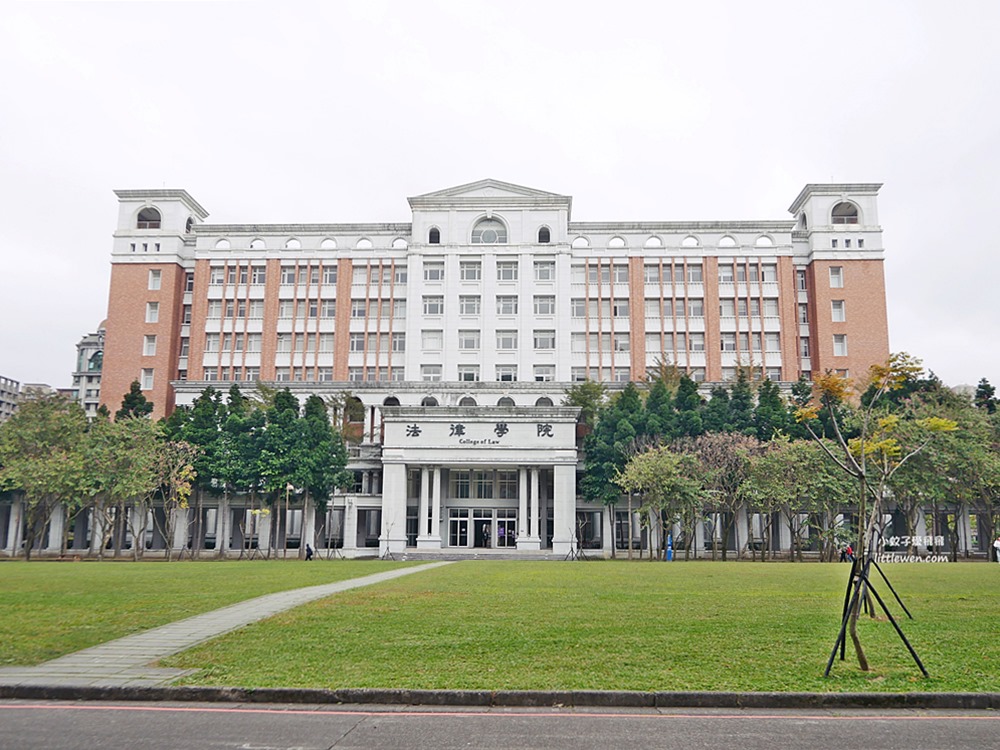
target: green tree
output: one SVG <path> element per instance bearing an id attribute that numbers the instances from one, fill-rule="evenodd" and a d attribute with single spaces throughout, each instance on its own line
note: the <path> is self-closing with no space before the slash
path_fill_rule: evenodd
<path id="1" fill-rule="evenodd" d="M 737 378 L 731 389 L 729 408 L 729 431 L 747 435 L 757 434 L 754 422 L 754 393 L 746 369 L 741 367 L 737 372 Z"/>
<path id="2" fill-rule="evenodd" d="M 33 548 L 49 522 L 55 507 L 75 502 L 87 490 L 87 474 L 85 470 L 85 442 L 87 423 L 85 413 L 79 404 L 59 395 L 39 395 L 22 402 L 12 417 L 0 425 L 0 489 L 21 491 L 26 531 L 24 542 L 25 559 L 29 560 Z"/>
<path id="3" fill-rule="evenodd" d="M 782 397 L 778 386 L 766 377 L 759 386 L 757 397 L 757 403 L 753 416 L 754 427 L 757 438 L 762 441 L 768 441 L 778 436 L 790 434 L 793 423 L 788 407 Z"/>
<path id="4" fill-rule="evenodd" d="M 702 420 L 703 403 L 698 391 L 698 384 L 685 375 L 681 379 L 675 399 L 674 405 L 677 412 L 676 433 L 679 436 L 695 437 L 704 431 Z"/>
<path id="5" fill-rule="evenodd" d="M 716 385 L 711 390 L 709 399 L 702 414 L 702 422 L 705 431 L 711 433 L 721 433 L 730 431 L 730 396 L 729 391 L 725 386 Z"/>
<path id="6" fill-rule="evenodd" d="M 572 386 L 567 390 L 562 401 L 562 406 L 576 407 L 580 408 L 579 422 L 590 428 L 595 426 L 600 411 L 605 405 L 607 398 L 606 387 L 602 383 L 586 380 Z"/>
<path id="7" fill-rule="evenodd" d="M 997 399 L 995 396 L 995 387 L 991 385 L 986 378 L 982 378 L 977 386 L 974 398 L 974 403 L 976 407 L 985 411 L 990 414 L 996 413 Z"/>
<path id="8" fill-rule="evenodd" d="M 131 417 L 146 417 L 151 413 L 154 407 L 153 403 L 147 400 L 142 391 L 139 381 L 135 380 L 131 384 L 129 392 L 124 395 L 121 407 L 115 414 L 115 420 L 125 419 Z"/>

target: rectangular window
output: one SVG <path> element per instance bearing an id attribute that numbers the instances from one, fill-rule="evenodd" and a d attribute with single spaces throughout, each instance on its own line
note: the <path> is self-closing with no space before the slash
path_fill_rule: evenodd
<path id="1" fill-rule="evenodd" d="M 468 282 L 477 282 L 481 280 L 481 262 L 477 261 L 464 261 L 460 263 L 460 280 Z"/>
<path id="2" fill-rule="evenodd" d="M 364 333 L 351 333 L 349 340 L 349 351 L 355 353 L 365 352 L 365 344 L 366 338 Z"/>
<path id="3" fill-rule="evenodd" d="M 796 286 L 799 291 L 807 291 L 806 274 L 805 269 L 796 269 Z"/>
<path id="4" fill-rule="evenodd" d="M 700 298 L 692 298 L 688 300 L 688 317 L 704 317 L 704 301 Z"/>
<path id="5" fill-rule="evenodd" d="M 687 281 L 690 283 L 702 283 L 703 279 L 702 270 L 702 265 L 689 265 L 687 268 Z"/>
<path id="6" fill-rule="evenodd" d="M 279 300 L 278 315 L 279 319 L 290 319 L 294 317 L 295 304 L 293 300 Z"/>
<path id="7" fill-rule="evenodd" d="M 294 266 L 282 266 L 280 274 L 280 283 L 284 285 L 290 285 L 295 283 L 296 275 L 296 271 Z"/>
<path id="8" fill-rule="evenodd" d="M 477 316 L 480 315 L 480 297 L 477 295 L 463 295 L 459 297 L 459 311 L 461 315 Z"/>
<path id="9" fill-rule="evenodd" d="M 555 330 L 536 330 L 534 333 L 534 350 L 555 350 Z"/>
<path id="10" fill-rule="evenodd" d="M 444 280 L 445 265 L 443 260 L 438 261 L 425 261 L 423 268 L 424 277 L 424 281 L 429 282 L 440 282 Z"/>
<path id="11" fill-rule="evenodd" d="M 831 240 L 831 248 L 836 249 L 838 248 L 839 244 L 839 240 L 835 238 Z"/>
<path id="12" fill-rule="evenodd" d="M 644 282 L 649 283 L 658 284 L 660 281 L 660 269 L 659 265 L 647 264 L 644 267 Z"/>
<path id="13" fill-rule="evenodd" d="M 575 332 L 571 334 L 571 351 L 575 353 L 583 353 L 587 351 L 587 335 L 584 333 L 579 333 Z"/>
<path id="14" fill-rule="evenodd" d="M 246 337 L 246 351 L 253 353 L 259 353 L 261 350 L 261 345 L 262 333 L 249 333 Z"/>
<path id="15" fill-rule="evenodd" d="M 615 352 L 630 352 L 630 338 L 628 333 L 615 333 L 613 339 L 613 348 Z"/>
<path id="16" fill-rule="evenodd" d="M 496 345 L 498 350 L 517 350 L 517 330 L 496 330 Z"/>
<path id="17" fill-rule="evenodd" d="M 280 367 L 275 369 L 275 380 L 279 382 L 287 382 L 291 380 L 290 368 L 284 367 Z"/>
<path id="18" fill-rule="evenodd" d="M 852 242 L 851 238 L 845 238 L 844 240 L 844 244 L 845 248 L 850 249 L 852 244 Z"/>
<path id="19" fill-rule="evenodd" d="M 780 334 L 777 332 L 769 332 L 764 334 L 765 349 L 769 352 L 780 352 Z"/>
<path id="20" fill-rule="evenodd" d="M 863 249 L 864 247 L 864 239 L 862 238 L 858 238 L 857 241 L 857 245 L 858 249 Z"/>
<path id="21" fill-rule="evenodd" d="M 288 353 L 292 351 L 292 337 L 290 333 L 279 333 L 277 336 L 276 351 L 279 353 Z"/>
<path id="22" fill-rule="evenodd" d="M 555 296 L 534 296 L 534 314 L 537 316 L 547 316 L 555 314 Z"/>
<path id="23" fill-rule="evenodd" d="M 194 273 L 189 271 L 190 272 L 186 272 L 185 281 L 184 292 L 193 292 L 194 286 L 195 277 Z"/>
<path id="24" fill-rule="evenodd" d="M 629 280 L 628 275 L 628 266 L 624 264 L 616 264 L 612 266 L 612 271 L 614 282 L 617 283 L 627 284 Z"/>
<path id="25" fill-rule="evenodd" d="M 480 331 L 476 330 L 458 330 L 458 347 L 462 350 L 478 350 L 480 347 Z"/>
<path id="26" fill-rule="evenodd" d="M 720 317 L 727 318 L 735 317 L 735 300 L 730 298 L 720 298 Z"/>
<path id="27" fill-rule="evenodd" d="M 307 318 L 314 319 L 318 317 L 319 305 L 319 299 L 310 299 L 306 301 L 305 305 L 307 312 Z"/>
<path id="28" fill-rule="evenodd" d="M 766 283 L 777 283 L 777 266 L 773 264 L 765 264 L 761 266 L 761 271 L 762 281 Z"/>
<path id="29" fill-rule="evenodd" d="M 148 356 L 155 356 L 156 352 L 156 335 L 146 335 L 144 339 L 143 355 Z"/>
<path id="30" fill-rule="evenodd" d="M 600 284 L 605 285 L 610 284 L 611 278 L 611 270 L 610 266 L 601 266 L 594 264 L 587 267 L 587 281 L 591 284 Z"/>
<path id="31" fill-rule="evenodd" d="M 572 382 L 583 382 L 588 380 L 588 368 L 582 367 L 573 367 L 571 370 L 571 378 Z"/>
<path id="32" fill-rule="evenodd" d="M 734 272 L 732 264 L 719 264 L 719 283 L 732 283 L 734 280 Z"/>
<path id="33" fill-rule="evenodd" d="M 765 317 L 777 317 L 779 314 L 778 298 L 765 298 L 763 301 L 763 309 Z"/>
<path id="34" fill-rule="evenodd" d="M 442 366 L 437 364 L 433 365 L 421 365 L 421 379 L 426 382 L 437 382 L 441 380 L 442 374 Z"/>
<path id="35" fill-rule="evenodd" d="M 513 382 L 517 380 L 517 365 L 496 365 L 496 380 L 499 382 Z"/>
<path id="36" fill-rule="evenodd" d="M 221 352 L 230 352 L 232 349 L 232 341 L 233 335 L 229 333 L 226 333 L 221 335 Z"/>
<path id="37" fill-rule="evenodd" d="M 157 269 L 150 269 L 148 277 L 148 290 L 161 290 L 161 270 Z"/>
<path id="38" fill-rule="evenodd" d="M 798 306 L 798 318 L 800 324 L 808 324 L 809 320 L 808 309 L 808 305 L 804 303 L 800 303 Z"/>
<path id="39" fill-rule="evenodd" d="M 736 351 L 736 334 L 732 332 L 723 332 L 720 337 L 721 343 L 721 351 L 726 352 L 732 352 Z"/>
<path id="40" fill-rule="evenodd" d="M 263 318 L 264 306 L 263 300 L 250 300 L 248 308 L 248 317 L 251 319 L 259 319 Z"/>
<path id="41" fill-rule="evenodd" d="M 255 285 L 264 285 L 266 282 L 266 266 L 253 266 L 251 269 L 251 283 Z"/>
<path id="42" fill-rule="evenodd" d="M 686 303 L 686 299 L 678 299 L 673 301 L 674 314 L 677 318 L 681 318 L 685 317 Z M 666 314 L 666 306 L 667 300 L 664 300 L 665 310 L 665 316 Z"/>
<path id="43" fill-rule="evenodd" d="M 225 278 L 225 269 L 222 267 L 212 267 L 210 270 L 210 277 L 209 281 L 210 285 L 223 285 Z"/>
<path id="44" fill-rule="evenodd" d="M 190 344 L 190 339 L 187 337 L 180 338 L 179 355 L 181 357 L 185 357 L 189 356 Z"/>
<path id="45" fill-rule="evenodd" d="M 329 353 L 334 351 L 334 334 L 330 333 L 321 333 L 319 336 L 319 351 L 325 353 Z"/>
<path id="46" fill-rule="evenodd" d="M 405 299 L 394 299 L 392 305 L 392 317 L 396 319 L 401 319 L 405 318 L 406 308 Z"/>
<path id="47" fill-rule="evenodd" d="M 393 277 L 395 285 L 402 285 L 407 283 L 408 274 L 406 265 L 398 265 L 394 267 Z"/>
<path id="48" fill-rule="evenodd" d="M 336 300 L 331 300 L 327 299 L 322 301 L 321 312 L 321 317 L 327 319 L 336 318 Z"/>
<path id="49" fill-rule="evenodd" d="M 799 348 L 800 356 L 804 358 L 810 358 L 810 339 L 807 337 L 801 337 L 799 340 Z"/>
<path id="50" fill-rule="evenodd" d="M 553 382 L 555 379 L 555 365 L 535 365 L 533 369 L 535 382 Z"/>
<path id="51" fill-rule="evenodd" d="M 351 317 L 355 319 L 364 319 L 367 315 L 367 300 L 361 299 L 352 299 Z"/>
<path id="52" fill-rule="evenodd" d="M 369 265 L 359 265 L 353 266 L 353 274 L 352 283 L 356 285 L 367 285 L 369 273 Z"/>
<path id="53" fill-rule="evenodd" d="M 323 281 L 325 285 L 334 285 L 337 283 L 338 273 L 338 267 L 335 263 L 323 266 Z"/>
<path id="54" fill-rule="evenodd" d="M 848 356 L 847 341 L 847 334 L 833 334 L 833 352 L 834 356 Z"/>
<path id="55" fill-rule="evenodd" d="M 479 382 L 479 365 L 459 365 L 457 370 L 458 380 L 462 382 Z"/>
<path id="56" fill-rule="evenodd" d="M 440 330 L 424 330 L 422 333 L 422 350 L 441 350 L 443 347 L 443 332 Z"/>
<path id="57" fill-rule="evenodd" d="M 141 381 L 142 385 L 142 390 L 151 390 L 154 386 L 154 371 L 152 368 L 142 369 L 142 377 Z"/>
<path id="58" fill-rule="evenodd" d="M 498 315 L 515 315 L 518 311 L 518 296 L 498 296 L 496 299 L 496 311 Z"/>
<path id="59" fill-rule="evenodd" d="M 831 266 L 829 270 L 830 276 L 830 288 L 843 288 L 844 284 L 843 267 L 839 266 Z"/>
<path id="60" fill-rule="evenodd" d="M 534 261 L 534 272 L 536 281 L 555 281 L 555 261 Z"/>
<path id="61" fill-rule="evenodd" d="M 145 320 L 146 323 L 158 323 L 159 307 L 159 302 L 147 302 Z"/>
<path id="62" fill-rule="evenodd" d="M 832 300 L 831 303 L 832 322 L 845 322 L 846 317 L 845 300 Z"/>
<path id="63" fill-rule="evenodd" d="M 503 282 L 510 282 L 518 280 L 518 265 L 517 261 L 498 261 L 496 266 L 497 270 L 497 280 Z"/>
<path id="64" fill-rule="evenodd" d="M 571 315 L 575 318 L 582 318 L 586 317 L 587 311 L 586 300 L 581 298 L 573 298 L 571 301 Z"/>
<path id="65" fill-rule="evenodd" d="M 629 313 L 629 300 L 626 298 L 620 298 L 613 301 L 612 313 L 614 317 L 628 317 Z"/>
<path id="66" fill-rule="evenodd" d="M 405 337 L 405 333 L 393 333 L 391 339 L 391 348 L 393 352 L 401 353 L 405 352 L 405 345 L 406 341 Z"/>
<path id="67" fill-rule="evenodd" d="M 693 332 L 688 334 L 688 342 L 691 352 L 701 352 L 705 351 L 705 338 L 703 333 L 698 332 L 698 333 Z"/>
<path id="68" fill-rule="evenodd" d="M 364 368 L 360 367 L 348 367 L 348 380 L 351 382 L 364 382 Z"/>
<path id="69" fill-rule="evenodd" d="M 444 300 L 443 296 L 423 296 L 423 315 L 443 315 L 444 311 Z"/>

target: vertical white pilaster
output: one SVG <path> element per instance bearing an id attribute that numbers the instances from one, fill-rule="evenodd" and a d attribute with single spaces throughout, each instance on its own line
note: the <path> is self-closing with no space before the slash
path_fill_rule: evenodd
<path id="1" fill-rule="evenodd" d="M 418 509 L 418 531 L 417 544 L 418 548 L 426 546 L 428 541 L 430 521 L 430 489 L 429 485 L 430 477 L 430 470 L 428 466 L 421 466 L 420 471 L 419 508 Z"/>
<path id="2" fill-rule="evenodd" d="M 433 480 L 432 493 L 432 516 L 430 536 L 437 548 L 441 547 L 441 521 L 443 494 L 442 493 L 442 470 L 440 466 L 434 466 L 432 473 Z"/>
<path id="3" fill-rule="evenodd" d="M 299 554 L 300 559 L 305 557 L 305 549 L 307 544 L 314 548 L 317 546 L 315 538 L 316 530 L 316 506 L 312 497 L 307 495 L 303 504 L 303 514 Z"/>
<path id="4" fill-rule="evenodd" d="M 576 539 L 575 526 L 575 466 L 558 464 L 554 466 L 553 531 L 553 555 L 567 555 L 575 548 Z"/>
<path id="5" fill-rule="evenodd" d="M 401 463 L 389 463 L 384 466 L 384 480 L 382 502 L 382 528 L 379 543 L 380 556 L 389 553 L 403 553 L 406 548 L 406 465 Z"/>
<path id="6" fill-rule="evenodd" d="M 519 470 L 519 493 L 518 530 L 517 541 L 519 548 L 523 539 L 530 537 L 530 525 L 528 495 L 527 468 L 521 467 Z"/>
<path id="7" fill-rule="evenodd" d="M 190 517 L 193 510 L 189 508 L 174 508 L 168 511 L 174 515 L 173 540 L 165 540 L 165 544 L 169 544 L 173 552 L 177 553 L 182 551 L 187 545 L 189 533 Z M 204 534 L 203 528 L 201 533 Z"/>
<path id="8" fill-rule="evenodd" d="M 59 553 L 61 549 L 65 519 L 65 506 L 58 504 L 54 508 L 50 516 L 48 528 L 47 544 L 45 550 L 52 553 Z"/>

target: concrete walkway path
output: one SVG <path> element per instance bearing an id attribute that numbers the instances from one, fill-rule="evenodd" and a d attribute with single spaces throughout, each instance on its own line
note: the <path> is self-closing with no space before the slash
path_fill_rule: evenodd
<path id="1" fill-rule="evenodd" d="M 117 687 L 163 686 L 192 671 L 151 667 L 150 663 L 251 623 L 315 600 L 348 590 L 382 582 L 449 564 L 445 561 L 398 569 L 362 577 L 265 595 L 66 655 L 36 666 L 0 668 L 0 685 L 23 685 Z"/>

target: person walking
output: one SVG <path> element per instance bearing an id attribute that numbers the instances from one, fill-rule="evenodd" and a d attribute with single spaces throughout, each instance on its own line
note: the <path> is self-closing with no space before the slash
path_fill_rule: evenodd
<path id="1" fill-rule="evenodd" d="M 998 563 L 1000 563 L 1000 537 L 999 535 L 995 541 L 994 540 L 993 546 L 996 550 L 995 555 Z"/>
<path id="2" fill-rule="evenodd" d="M 305 560 L 310 562 L 313 558 L 314 552 L 311 546 L 307 543 L 305 551 Z"/>

